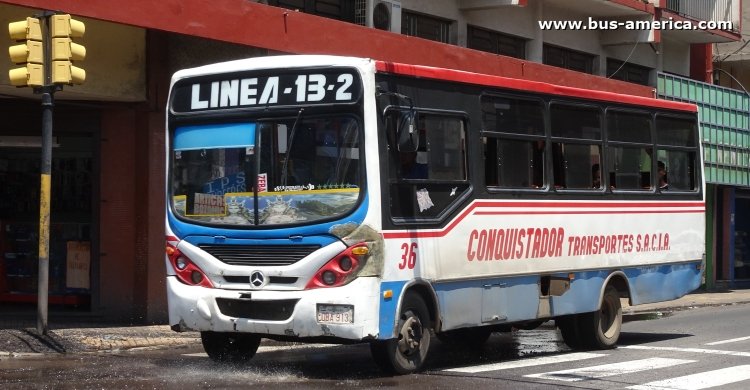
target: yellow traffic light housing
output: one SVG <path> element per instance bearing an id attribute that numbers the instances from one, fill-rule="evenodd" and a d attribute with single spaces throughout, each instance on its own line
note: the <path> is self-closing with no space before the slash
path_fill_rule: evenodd
<path id="1" fill-rule="evenodd" d="M 85 70 L 81 68 L 72 65 L 71 61 L 52 61 L 52 67 L 51 71 L 52 75 L 52 83 L 59 84 L 82 84 L 85 80 Z"/>
<path id="2" fill-rule="evenodd" d="M 8 27 L 10 38 L 17 41 L 26 40 L 30 40 L 43 41 L 40 22 L 38 18 L 27 17 L 26 20 L 9 23 Z"/>
<path id="3" fill-rule="evenodd" d="M 85 24 L 82 22 L 71 18 L 70 14 L 58 14 L 50 16 L 50 35 L 53 37 L 64 37 L 79 38 L 83 36 L 85 32 Z"/>
<path id="4" fill-rule="evenodd" d="M 85 47 L 79 44 L 73 42 L 71 38 L 78 38 L 82 37 L 85 31 L 85 26 L 83 22 L 73 19 L 67 14 L 61 14 L 57 15 L 52 15 L 49 20 L 49 28 L 51 39 L 51 81 L 55 84 L 82 84 L 85 80 L 85 70 L 73 65 L 71 61 L 80 61 L 85 59 L 86 53 Z"/>
<path id="5" fill-rule="evenodd" d="M 39 87 L 45 85 L 44 66 L 44 61 L 43 38 L 40 20 L 36 18 L 27 17 L 26 20 L 8 23 L 8 29 L 10 38 L 19 42 L 17 45 L 10 46 L 8 51 L 12 62 L 21 66 L 19 67 L 10 69 L 8 73 L 11 85 L 22 87 L 23 86 Z"/>

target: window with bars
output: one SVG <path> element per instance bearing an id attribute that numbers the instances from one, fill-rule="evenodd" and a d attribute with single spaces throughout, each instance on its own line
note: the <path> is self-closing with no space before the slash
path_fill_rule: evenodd
<path id="1" fill-rule="evenodd" d="M 607 77 L 614 79 L 645 85 L 649 85 L 649 76 L 652 69 L 644 66 L 628 63 L 615 59 L 609 58 L 607 61 Z"/>
<path id="2" fill-rule="evenodd" d="M 450 32 L 452 21 L 446 19 L 418 13 L 406 10 L 402 10 L 402 34 L 426 39 L 444 43 L 450 43 Z"/>
<path id="3" fill-rule="evenodd" d="M 469 25 L 467 28 L 467 47 L 473 49 L 523 59 L 527 56 L 525 50 L 526 44 L 526 39 L 511 35 L 474 26 Z"/>
<path id="4" fill-rule="evenodd" d="M 543 47 L 543 63 L 545 64 L 586 73 L 593 74 L 593 64 L 595 57 L 594 55 L 573 50 L 545 44 Z"/>

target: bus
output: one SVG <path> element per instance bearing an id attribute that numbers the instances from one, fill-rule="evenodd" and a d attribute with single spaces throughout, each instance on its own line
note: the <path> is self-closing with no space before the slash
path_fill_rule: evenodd
<path id="1" fill-rule="evenodd" d="M 532 328 L 552 320 L 571 349 L 615 348 L 622 325 L 622 298 L 634 305 L 676 299 L 701 286 L 704 264 L 705 226 L 703 166 L 696 105 L 446 69 L 350 57 L 294 55 L 238 60 L 177 71 L 172 78 L 168 103 L 166 155 L 166 259 L 169 323 L 174 331 L 199 331 L 205 352 L 215 361 L 243 361 L 253 357 L 262 339 L 309 342 L 369 343 L 374 361 L 389 373 L 404 374 L 422 369 L 435 340 L 467 346 L 480 346 L 495 332 Z"/>

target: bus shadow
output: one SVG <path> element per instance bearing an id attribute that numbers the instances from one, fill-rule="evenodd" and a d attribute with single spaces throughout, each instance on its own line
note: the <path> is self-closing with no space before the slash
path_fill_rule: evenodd
<path id="1" fill-rule="evenodd" d="M 657 333 L 627 332 L 622 332 L 619 339 L 618 344 L 622 346 L 646 344 L 651 343 L 685 338 L 695 336 L 691 334 Z"/>

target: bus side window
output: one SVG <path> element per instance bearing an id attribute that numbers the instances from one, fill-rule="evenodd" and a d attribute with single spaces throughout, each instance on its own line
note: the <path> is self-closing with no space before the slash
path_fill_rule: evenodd
<path id="1" fill-rule="evenodd" d="M 615 189 L 622 190 L 648 190 L 652 188 L 650 171 L 652 164 L 651 156 L 653 151 L 651 131 L 652 123 L 651 115 L 646 112 L 627 111 L 616 109 L 609 109 L 606 114 L 607 120 L 608 139 L 607 158 L 610 175 L 610 186 Z"/>
<path id="2" fill-rule="evenodd" d="M 507 96 L 484 95 L 481 100 L 482 108 L 483 142 L 485 146 L 485 178 L 487 187 L 515 189 L 545 189 L 545 165 L 546 143 L 544 122 L 545 114 L 544 103 L 540 100 Z"/>
<path id="3" fill-rule="evenodd" d="M 592 174 L 592 167 L 597 164 L 601 167 L 602 137 L 600 111 L 598 107 L 553 103 L 550 107 L 550 111 L 553 148 L 553 164 L 554 184 L 556 189 L 591 189 L 595 186 Z"/>
<path id="4" fill-rule="evenodd" d="M 390 155 L 389 179 L 390 183 L 390 213 L 396 222 L 407 223 L 415 219 L 438 219 L 448 207 L 459 199 L 458 195 L 469 189 L 468 176 L 466 164 L 465 147 L 465 117 L 461 115 L 425 112 L 419 112 L 418 117 L 418 147 L 414 150 L 401 150 L 394 144 L 389 145 Z"/>
<path id="5" fill-rule="evenodd" d="M 544 187 L 544 168 L 545 140 L 521 140 L 493 136 L 484 138 L 484 142 L 487 146 L 485 151 L 486 185 L 490 187 L 521 188 L 539 189 Z"/>
<path id="6" fill-rule="evenodd" d="M 687 118 L 681 118 L 662 115 L 658 115 L 656 121 L 657 163 L 663 163 L 663 172 L 667 180 L 660 180 L 660 191 L 694 191 L 698 189 L 699 178 L 698 159 L 697 129 L 694 121 Z M 662 174 L 657 167 L 657 174 Z"/>

